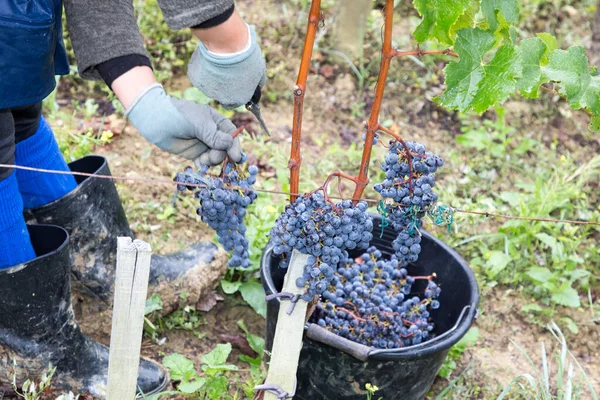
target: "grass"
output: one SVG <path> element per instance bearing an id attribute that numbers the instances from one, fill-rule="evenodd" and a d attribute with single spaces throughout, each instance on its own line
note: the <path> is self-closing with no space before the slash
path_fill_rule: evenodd
<path id="1" fill-rule="evenodd" d="M 444 171 L 460 171 L 459 179 L 443 178 L 439 186 L 445 189 L 441 193 L 442 202 L 459 208 L 530 217 L 564 219 L 599 220 L 600 212 L 596 208 L 595 183 L 600 175 L 600 155 L 582 160 L 581 155 L 570 154 L 553 142 L 548 149 L 535 135 L 516 135 L 504 122 L 501 114 L 496 122 L 486 120 L 463 125 L 463 132 L 456 140 L 458 147 L 450 152 L 450 161 Z M 581 305 L 580 296 L 586 292 L 592 275 L 598 272 L 597 266 L 600 259 L 593 249 L 598 227 L 511 220 L 501 223 L 487 222 L 481 230 L 481 217 L 457 219 L 457 226 L 450 239 L 469 260 L 471 266 L 477 269 L 480 280 L 492 285 L 498 284 L 515 285 L 542 305 L 554 308 L 558 306 L 577 307 Z M 470 152 L 470 158 L 464 158 L 465 152 Z"/>
<path id="2" fill-rule="evenodd" d="M 545 126 L 537 124 L 537 132 L 519 125 L 519 121 L 506 122 L 511 113 L 500 108 L 483 116 L 462 116 L 457 124 L 461 134 L 454 138 L 433 137 L 447 165 L 439 172 L 437 189 L 442 202 L 455 207 L 526 216 L 599 220 L 600 212 L 597 194 L 600 158 L 582 149 L 568 151 L 558 139 L 546 137 Z M 532 300 L 520 311 L 533 324 L 544 325 L 553 318 L 572 335 L 577 333 L 578 325 L 571 317 L 574 308 L 588 307 L 592 321 L 600 317 L 598 304 L 593 302 L 591 294 L 597 286 L 600 256 L 596 250 L 598 228 L 522 221 L 501 221 L 457 214 L 451 234 L 439 229 L 434 232 L 458 249 L 474 269 L 485 291 L 498 286 L 512 288 L 523 298 Z M 309 0 L 295 0 L 277 6 L 278 16 L 269 16 L 257 26 L 268 62 L 270 80 L 264 97 L 267 102 L 291 101 L 289 90 L 293 81 Z M 78 121 L 88 124 L 99 109 L 94 99 L 107 95 L 101 84 L 84 82 L 72 74 L 63 78 L 76 101 L 66 107 L 58 107 L 52 95 L 45 103 L 46 113 L 54 128 L 64 154 L 69 161 L 90 153 L 111 139 L 98 129 L 79 128 Z M 135 5 L 142 36 L 152 58 L 159 81 L 173 87 L 184 74 L 185 64 L 195 46 L 189 31 L 171 32 L 164 22 L 156 1 L 135 0 Z M 274 220 L 285 204 L 286 196 L 261 194 L 248 215 L 248 231 L 253 267 L 250 272 L 230 271 L 221 284 L 227 294 L 242 292 L 258 311 L 262 308 L 257 278 L 258 262 Z M 338 169 L 355 174 L 361 155 L 360 144 L 340 145 L 339 136 L 327 136 L 325 132 L 311 132 L 309 136 L 313 142 L 303 161 L 301 191 L 311 190 L 323 182 L 328 172 Z M 361 53 L 357 61 L 336 53 L 327 34 L 322 36 L 318 46 L 323 50 L 320 63 L 339 64 L 340 74 L 349 73 L 355 77 L 358 96 L 370 93 L 378 66 L 381 15 L 375 11 L 369 18 Z M 152 234 L 153 248 L 168 240 L 177 215 L 188 215 L 192 223 L 198 223 L 193 198 L 181 196 L 177 208 L 151 200 L 137 204 L 126 200 L 127 212 L 134 229 Z M 391 102 L 399 92 L 408 99 L 427 96 L 439 85 L 441 73 L 435 59 L 401 59 L 391 72 L 392 82 L 388 95 Z M 260 138 L 247 146 L 247 152 L 253 154 L 262 166 L 259 184 L 262 188 L 287 191 L 289 143 L 267 142 Z M 449 380 L 445 398 L 491 398 L 502 390 L 482 384 L 473 368 L 463 368 L 462 356 L 470 350 L 455 347 L 443 373 Z M 571 3 L 530 0 L 525 3 L 526 15 L 535 15 L 538 9 L 561 9 Z M 173 319 L 172 329 L 196 325 L 195 313 L 189 310 Z M 362 98 L 347 107 L 347 119 L 355 122 L 364 119 Z M 398 120 L 409 114 L 400 109 L 406 102 L 384 109 L 385 117 Z M 374 151 L 371 179 L 376 182 L 380 177 L 377 161 L 385 151 L 379 146 Z M 557 106 L 547 99 L 539 102 L 544 117 L 558 115 Z M 407 35 L 401 35 L 396 45 L 407 48 L 413 45 Z M 579 41 L 573 33 L 560 39 L 565 45 Z M 191 91 L 177 94 L 198 101 L 205 101 Z M 365 197 L 375 198 L 374 191 L 366 191 Z M 414 132 L 409 130 L 402 133 L 410 139 Z M 164 324 L 158 328 L 168 333 L 169 328 Z M 589 0 L 580 7 L 589 7 Z"/>
<path id="3" fill-rule="evenodd" d="M 547 327 L 558 344 L 554 356 L 555 364 L 553 369 L 549 355 L 543 342 L 541 344 L 540 354 L 541 358 L 541 366 L 532 360 L 531 356 L 515 342 L 511 341 L 530 365 L 531 372 L 521 374 L 514 378 L 499 395 L 497 400 L 501 400 L 505 398 L 523 398 L 535 400 L 574 400 L 586 398 L 597 400 L 598 396 L 587 374 L 575 357 L 569 350 L 566 339 L 558 326 L 553 322 Z"/>

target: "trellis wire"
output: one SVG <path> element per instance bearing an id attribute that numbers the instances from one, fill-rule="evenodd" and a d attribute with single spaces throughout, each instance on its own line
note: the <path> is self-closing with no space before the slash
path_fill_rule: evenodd
<path id="1" fill-rule="evenodd" d="M 427 210 L 427 215 L 435 225 L 446 225 L 450 228 L 454 220 L 454 214 L 459 213 L 475 215 L 479 215 L 487 217 L 494 217 L 511 220 L 519 220 L 554 223 L 563 223 L 577 225 L 585 225 L 600 226 L 600 222 L 592 221 L 579 221 L 575 220 L 529 217 L 525 217 L 473 210 L 465 210 L 443 205 L 438 205 Z M 181 183 L 170 179 L 123 176 L 104 175 L 91 173 L 45 169 L 23 166 L 12 164 L 0 164 L 0 168 L 4 168 L 24 170 L 45 173 L 88 177 L 102 179 L 107 179 L 115 181 L 133 181 L 152 184 L 160 183 L 171 185 L 176 185 L 180 184 L 192 187 L 204 188 L 207 186 L 202 184 Z M 303 193 L 293 193 L 285 191 L 281 191 L 253 188 L 255 192 L 289 196 L 291 195 L 298 196 Z M 379 206 L 382 201 L 377 199 L 349 199 L 336 196 L 329 196 L 330 198 L 340 200 L 359 200 Z M 250 189 L 233 186 L 228 186 L 229 189 L 240 190 L 245 191 Z"/>

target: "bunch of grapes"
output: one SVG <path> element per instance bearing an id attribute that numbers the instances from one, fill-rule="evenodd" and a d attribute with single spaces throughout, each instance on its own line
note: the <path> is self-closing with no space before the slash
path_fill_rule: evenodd
<path id="1" fill-rule="evenodd" d="M 422 225 L 422 219 L 430 206 L 437 201 L 438 197 L 432 190 L 435 183 L 435 173 L 438 167 L 443 166 L 443 160 L 425 149 L 422 144 L 414 142 L 406 142 L 406 147 L 400 142 L 392 142 L 392 144 L 381 168 L 385 173 L 384 182 L 374 185 L 374 189 L 386 199 L 386 213 L 392 226 L 398 235 L 392 244 L 396 257 L 403 266 L 416 261 L 421 250 L 421 237 L 419 232 Z M 412 165 L 412 174 L 409 166 Z"/>
<path id="2" fill-rule="evenodd" d="M 371 246 L 363 255 L 355 260 L 349 260 L 338 268 L 329 285 L 322 295 L 322 299 L 312 317 L 312 321 L 338 335 L 361 344 L 386 349 L 390 349 L 415 345 L 432 338 L 434 325 L 430 317 L 430 309 L 437 309 L 439 305 L 438 297 L 441 291 L 438 285 L 433 281 L 434 275 L 419 277 L 409 276 L 407 271 L 395 256 L 390 259 L 383 259 L 381 251 Z M 427 280 L 427 286 L 422 296 L 412 294 L 413 283 L 417 280 Z"/>
<path id="3" fill-rule="evenodd" d="M 347 262 L 348 256 L 347 250 L 367 248 L 372 237 L 373 222 L 367 213 L 367 205 L 364 201 L 354 205 L 352 201 L 346 200 L 336 204 L 329 203 L 321 192 L 315 192 L 311 194 L 298 197 L 293 203 L 289 204 L 276 222 L 275 226 L 271 231 L 271 235 L 274 246 L 274 254 L 283 256 L 280 267 L 287 268 L 290 256 L 293 249 L 305 254 L 309 254 L 308 263 L 304 267 L 303 275 L 296 282 L 297 287 L 306 289 L 302 297 L 306 301 L 311 301 L 315 296 L 323 293 L 329 285 L 339 264 Z"/>
<path id="4" fill-rule="evenodd" d="M 251 189 L 255 182 L 259 169 L 253 165 L 249 166 L 247 172 L 243 171 L 240 165 L 227 161 L 221 176 L 209 176 L 207 166 L 202 166 L 197 173 L 191 167 L 187 167 L 183 173 L 178 173 L 174 180 L 179 183 L 178 190 L 190 190 L 195 191 L 195 197 L 199 199 L 201 205 L 197 209 L 197 213 L 210 227 L 216 231 L 219 241 L 227 251 L 231 251 L 232 255 L 228 263 L 229 267 L 236 267 L 247 268 L 251 266 L 248 249 L 248 241 L 245 236 L 246 230 L 244 223 L 247 208 L 256 199 L 257 195 L 255 191 Z M 247 158 L 244 154 L 240 164 L 246 162 Z M 203 187 L 189 186 L 190 184 L 201 185 Z"/>

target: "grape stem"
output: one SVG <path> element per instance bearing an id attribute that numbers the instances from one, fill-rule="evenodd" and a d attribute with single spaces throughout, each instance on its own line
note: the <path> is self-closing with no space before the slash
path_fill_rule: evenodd
<path id="1" fill-rule="evenodd" d="M 401 137 L 401 136 L 382 126 L 378 124 L 378 131 L 382 131 L 392 136 L 394 139 L 402 144 L 405 150 L 407 161 L 409 168 L 409 176 L 408 180 L 409 186 L 409 192 L 412 197 L 413 191 L 413 181 L 414 177 L 413 166 L 413 156 L 405 141 Z"/>
<path id="2" fill-rule="evenodd" d="M 220 178 L 224 178 L 226 169 L 226 167 L 231 160 L 227 154 L 223 162 L 220 174 Z M 232 134 L 232 138 L 236 138 L 246 127 L 246 125 L 244 124 L 236 129 Z M 235 163 L 231 163 L 234 164 L 235 166 Z"/>
<path id="3" fill-rule="evenodd" d="M 335 204 L 330 198 L 328 191 L 328 186 L 330 182 L 333 177 L 338 177 L 338 190 L 340 194 L 340 198 L 343 198 L 342 194 L 341 183 L 341 178 L 346 179 L 356 183 L 356 178 L 341 172 L 342 171 L 337 171 L 330 174 L 327 178 L 323 185 L 319 187 L 312 191 L 308 194 L 309 196 L 319 191 L 322 191 L 324 196 L 324 200 L 331 204 L 338 213 L 340 211 Z"/>

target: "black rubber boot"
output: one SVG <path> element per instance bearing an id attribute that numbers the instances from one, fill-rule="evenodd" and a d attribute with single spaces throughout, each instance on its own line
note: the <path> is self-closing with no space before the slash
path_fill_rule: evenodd
<path id="1" fill-rule="evenodd" d="M 51 385 L 58 389 L 79 392 L 87 392 L 104 399 L 106 387 L 109 351 L 107 347 L 91 340 L 82 333 L 74 318 L 71 303 L 71 287 L 70 283 L 71 259 L 68 245 L 69 237 L 65 229 L 50 225 L 28 225 L 32 244 L 38 256 L 34 260 L 0 271 L 0 382 L 6 384 L 11 381 L 13 374 L 13 359 L 16 363 L 17 382 L 23 383 L 27 379 L 38 380 L 51 363 L 57 369 Z M 138 382 L 139 390 L 145 395 L 162 391 L 169 382 L 168 374 L 156 363 L 144 359 L 140 362 Z"/>
<path id="2" fill-rule="evenodd" d="M 108 303 L 112 300 L 115 277 L 117 240 L 118 236 L 133 237 L 113 180 L 80 176 L 75 176 L 78 187 L 63 197 L 45 206 L 25 211 L 32 215 L 38 223 L 59 225 L 70 233 L 72 250 L 74 255 L 74 289 L 81 290 L 80 284 Z M 198 266 L 210 264 L 215 257 L 216 245 L 209 242 L 200 242 L 180 252 L 167 255 L 153 255 L 150 270 L 150 284 L 155 285 L 163 281 L 183 292 L 187 292 L 186 283 L 196 281 L 185 276 L 196 271 Z M 100 175 L 111 175 L 107 161 L 103 156 L 88 156 L 68 164 L 72 171 Z M 193 288 L 189 288 L 189 292 L 193 292 Z"/>

